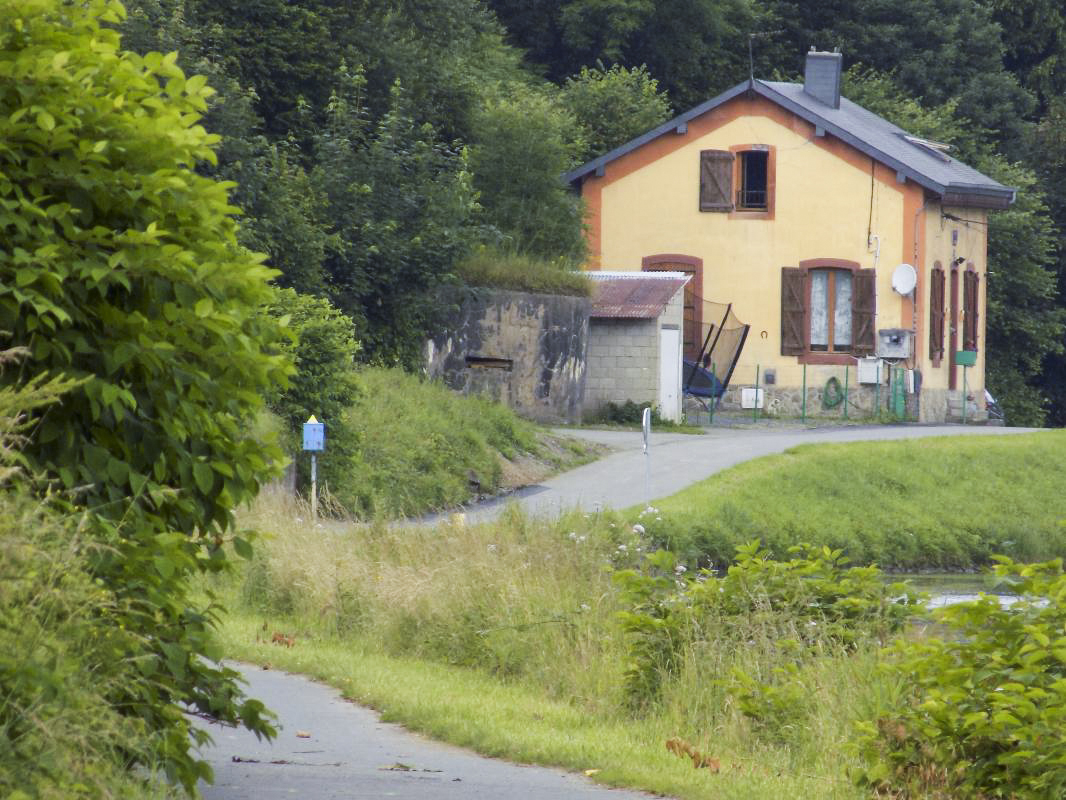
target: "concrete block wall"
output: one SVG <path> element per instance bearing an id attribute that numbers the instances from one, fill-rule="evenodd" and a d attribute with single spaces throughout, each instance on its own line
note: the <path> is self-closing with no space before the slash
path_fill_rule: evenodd
<path id="1" fill-rule="evenodd" d="M 585 408 L 593 410 L 607 402 L 622 402 L 629 400 L 639 403 L 658 404 L 659 376 L 659 320 L 607 319 L 596 318 L 590 321 L 587 369 L 585 388 Z"/>

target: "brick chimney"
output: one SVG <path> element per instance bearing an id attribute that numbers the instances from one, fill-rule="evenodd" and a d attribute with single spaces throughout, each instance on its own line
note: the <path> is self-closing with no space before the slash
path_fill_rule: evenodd
<path id="1" fill-rule="evenodd" d="M 842 56 L 839 52 L 819 52 L 812 47 L 806 56 L 804 83 L 804 91 L 821 102 L 835 109 L 840 107 L 840 91 Z"/>

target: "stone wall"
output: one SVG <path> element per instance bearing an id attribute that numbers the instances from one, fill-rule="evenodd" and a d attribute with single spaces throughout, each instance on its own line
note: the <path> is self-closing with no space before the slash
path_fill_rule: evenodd
<path id="1" fill-rule="evenodd" d="M 424 364 L 428 376 L 464 393 L 486 393 L 524 416 L 541 422 L 576 422 L 580 420 L 585 387 L 589 300 L 585 298 L 480 289 L 468 289 L 445 294 L 440 301 L 450 306 L 450 325 L 426 343 Z"/>

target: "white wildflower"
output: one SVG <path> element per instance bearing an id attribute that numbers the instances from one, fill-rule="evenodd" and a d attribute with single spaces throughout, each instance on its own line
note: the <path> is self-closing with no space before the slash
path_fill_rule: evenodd
<path id="1" fill-rule="evenodd" d="M 491 552 L 497 552 L 497 545 L 495 544 L 489 544 L 488 547 L 488 551 Z"/>
<path id="2" fill-rule="evenodd" d="M 675 568 L 675 573 L 679 575 L 683 574 L 687 571 L 687 567 L 682 564 L 678 564 Z"/>
<path id="3" fill-rule="evenodd" d="M 577 541 L 578 537 L 577 533 L 573 531 L 572 531 L 568 534 L 568 538 L 573 541 Z"/>
<path id="4" fill-rule="evenodd" d="M 619 546 L 618 544 L 618 551 L 622 552 L 626 552 L 628 547 L 624 544 L 620 544 Z"/>
<path id="5" fill-rule="evenodd" d="M 634 533 L 641 535 L 645 534 L 645 528 L 640 523 L 633 525 L 632 529 Z"/>

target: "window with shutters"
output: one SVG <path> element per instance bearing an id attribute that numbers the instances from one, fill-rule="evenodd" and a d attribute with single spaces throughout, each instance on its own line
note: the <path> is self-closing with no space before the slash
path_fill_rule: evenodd
<path id="1" fill-rule="evenodd" d="M 945 273 L 939 261 L 936 261 L 931 272 L 930 289 L 929 353 L 929 357 L 933 367 L 939 367 L 944 356 L 945 312 Z"/>
<path id="2" fill-rule="evenodd" d="M 979 278 L 971 263 L 964 274 L 963 281 L 963 318 L 962 323 L 963 333 L 962 342 L 964 350 L 976 351 L 978 346 Z"/>
<path id="3" fill-rule="evenodd" d="M 707 212 L 729 212 L 732 218 L 761 219 L 773 219 L 774 206 L 775 172 L 775 149 L 772 145 L 758 144 L 733 145 L 728 151 L 716 150 L 703 150 L 700 155 L 700 210 Z"/>
<path id="4" fill-rule="evenodd" d="M 875 271 L 860 269 L 858 263 L 837 259 L 816 259 L 802 262 L 800 268 L 782 268 L 782 354 L 799 356 L 803 363 L 851 363 L 851 357 L 873 355 L 876 346 L 875 317 Z"/>

